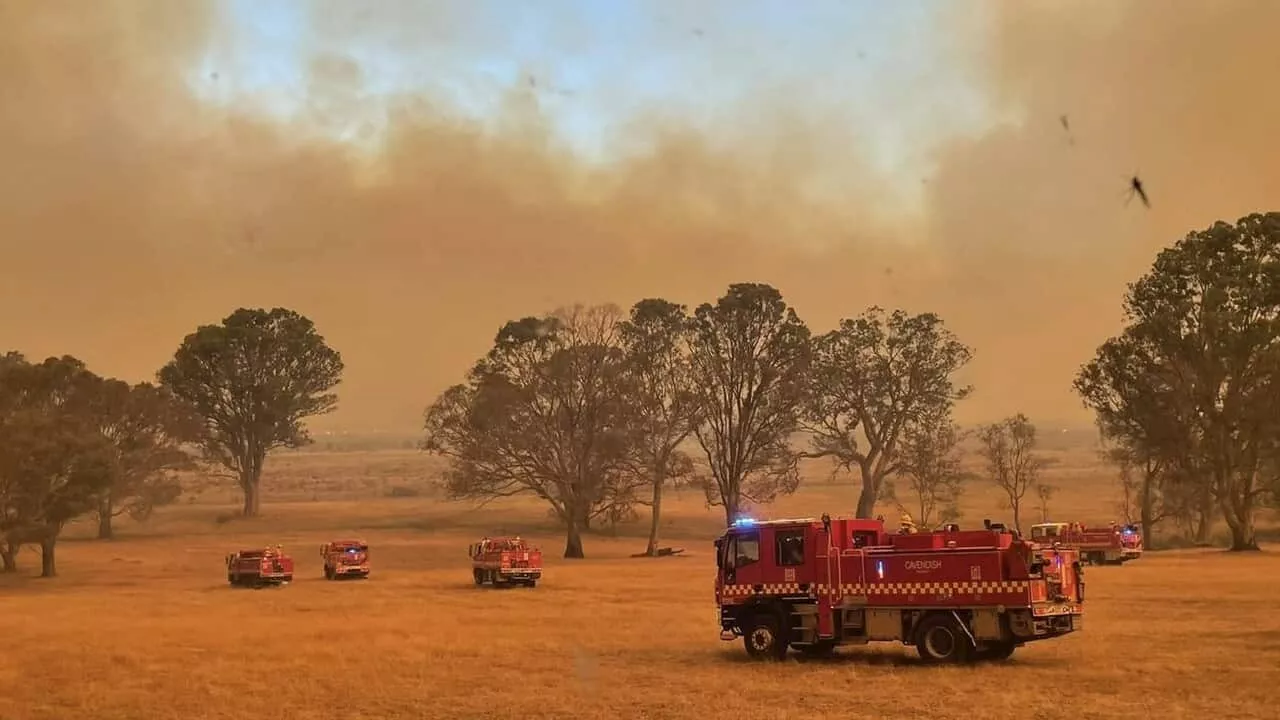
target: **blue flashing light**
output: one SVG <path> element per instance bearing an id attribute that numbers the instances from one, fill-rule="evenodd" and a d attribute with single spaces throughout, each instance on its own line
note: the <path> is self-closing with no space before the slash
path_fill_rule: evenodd
<path id="1" fill-rule="evenodd" d="M 1127 536 L 1129 535 L 1133 535 L 1136 533 L 1131 529 L 1127 528 L 1122 531 L 1122 533 Z"/>
<path id="2" fill-rule="evenodd" d="M 754 525 L 756 521 L 751 518 L 739 518 L 733 522 L 733 527 L 748 527 Z"/>
<path id="3" fill-rule="evenodd" d="M 884 564 L 883 560 L 879 560 L 876 565 L 878 578 L 879 579 L 883 580 L 885 573 L 884 568 Z"/>

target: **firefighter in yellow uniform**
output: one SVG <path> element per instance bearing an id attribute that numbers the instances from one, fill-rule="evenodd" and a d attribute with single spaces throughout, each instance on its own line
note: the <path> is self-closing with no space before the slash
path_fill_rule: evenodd
<path id="1" fill-rule="evenodd" d="M 900 521 L 900 534 L 916 534 L 918 529 L 909 513 L 904 512 L 901 516 Z"/>

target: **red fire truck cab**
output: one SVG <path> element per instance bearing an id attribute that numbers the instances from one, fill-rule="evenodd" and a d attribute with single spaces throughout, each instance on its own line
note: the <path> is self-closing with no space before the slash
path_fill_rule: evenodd
<path id="1" fill-rule="evenodd" d="M 1038 543 L 1078 549 L 1083 561 L 1089 564 L 1121 564 L 1141 557 L 1144 549 L 1143 537 L 1140 525 L 1134 524 L 1119 525 L 1114 523 L 1106 528 L 1089 528 L 1080 523 L 1068 523 L 1054 522 L 1035 525 L 1030 529 L 1031 541 Z"/>
<path id="2" fill-rule="evenodd" d="M 874 641 L 895 641 L 915 646 L 925 662 L 937 663 L 1009 658 L 1016 648 L 1028 642 L 1060 636 L 1082 629 L 1084 582 L 1077 551 L 1042 547 L 1021 540 L 1001 525 L 985 522 L 982 530 L 961 531 L 955 524 L 931 533 L 889 534 L 880 520 L 820 518 L 766 521 L 739 520 L 715 541 L 717 553 L 716 599 L 719 609 L 722 641 L 742 637 L 749 656 L 782 659 L 790 647 L 807 654 L 827 654 L 840 645 L 859 645 Z"/>
<path id="3" fill-rule="evenodd" d="M 336 540 L 323 544 L 320 549 L 325 579 L 332 580 L 347 578 L 368 578 L 370 571 L 368 544 L 362 540 L 356 539 Z"/>

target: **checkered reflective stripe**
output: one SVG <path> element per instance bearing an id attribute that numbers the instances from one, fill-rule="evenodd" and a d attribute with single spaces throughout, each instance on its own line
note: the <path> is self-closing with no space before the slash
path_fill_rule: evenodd
<path id="1" fill-rule="evenodd" d="M 810 584 L 804 589 L 797 583 L 767 583 L 761 584 L 758 592 L 755 585 L 727 585 L 722 588 L 722 594 L 726 596 L 769 595 L 812 595 L 814 586 Z"/>
<path id="2" fill-rule="evenodd" d="M 995 594 L 1024 593 L 1029 589 L 1028 581 L 956 581 L 954 582 L 894 582 L 859 584 L 846 584 L 839 586 L 840 594 L 855 595 L 900 595 L 949 593 L 966 595 L 975 594 Z M 832 590 L 831 586 L 818 585 L 818 593 L 826 593 Z"/>
<path id="3" fill-rule="evenodd" d="M 955 595 L 975 595 L 1025 593 L 1029 587 L 1028 581 L 975 581 L 957 582 L 894 582 L 859 584 L 843 584 L 837 587 L 841 595 L 905 595 L 949 593 Z M 721 588 L 724 596 L 826 594 L 837 588 L 824 584 L 809 585 L 807 589 L 803 589 L 796 583 L 761 584 L 759 591 L 752 585 L 728 585 Z"/>

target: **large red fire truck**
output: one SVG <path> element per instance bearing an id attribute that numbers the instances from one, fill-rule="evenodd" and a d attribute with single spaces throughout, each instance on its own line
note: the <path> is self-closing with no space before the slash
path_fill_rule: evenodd
<path id="1" fill-rule="evenodd" d="M 835 519 L 825 515 L 820 519 L 757 521 L 739 520 L 715 541 L 718 569 L 715 587 L 723 641 L 743 637 L 748 654 L 757 658 L 783 659 L 789 647 L 810 655 L 830 653 L 836 646 L 891 640 L 915 646 L 924 661 L 937 663 L 1009 658 L 1016 648 L 1028 642 L 1064 635 L 1082 629 L 1084 581 L 1077 551 L 1031 544 L 999 525 L 985 521 L 983 530 L 961 531 L 955 524 L 929 533 L 889 534 L 880 519 Z"/>
<path id="2" fill-rule="evenodd" d="M 1143 538 L 1140 526 L 1132 524 L 1120 525 L 1114 523 L 1108 528 L 1090 528 L 1080 523 L 1068 523 L 1055 522 L 1033 525 L 1030 530 L 1031 540 L 1038 543 L 1050 544 L 1077 549 L 1085 562 L 1091 564 L 1119 564 L 1142 557 L 1143 549 Z"/>

